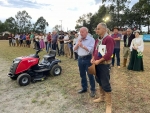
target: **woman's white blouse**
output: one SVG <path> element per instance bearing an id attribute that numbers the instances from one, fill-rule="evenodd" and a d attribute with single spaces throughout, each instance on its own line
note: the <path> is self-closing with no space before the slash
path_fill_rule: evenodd
<path id="1" fill-rule="evenodd" d="M 136 47 L 138 52 L 143 52 L 144 48 L 144 43 L 142 38 L 140 37 L 136 38 L 134 38 L 131 43 L 130 47 L 130 51 L 134 50 L 133 49 L 133 47 Z"/>

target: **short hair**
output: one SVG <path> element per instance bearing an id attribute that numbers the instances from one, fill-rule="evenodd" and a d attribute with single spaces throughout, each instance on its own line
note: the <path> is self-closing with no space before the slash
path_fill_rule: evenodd
<path id="1" fill-rule="evenodd" d="M 97 24 L 100 25 L 104 28 L 107 29 L 107 27 L 106 23 L 100 22 L 102 23 Z"/>
<path id="2" fill-rule="evenodd" d="M 79 29 L 85 29 L 88 33 L 88 28 L 86 27 L 82 27 Z"/>
<path id="3" fill-rule="evenodd" d="M 126 29 L 129 30 L 132 32 L 132 29 L 130 28 Z"/>
<path id="4" fill-rule="evenodd" d="M 53 32 L 57 33 L 56 29 L 55 31 L 54 29 Z"/>

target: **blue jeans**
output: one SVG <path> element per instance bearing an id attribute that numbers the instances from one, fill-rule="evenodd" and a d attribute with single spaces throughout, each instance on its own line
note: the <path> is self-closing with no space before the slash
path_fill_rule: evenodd
<path id="1" fill-rule="evenodd" d="M 78 57 L 78 64 L 80 73 L 81 81 L 82 88 L 83 90 L 87 90 L 88 84 L 87 83 L 86 72 L 88 71 L 88 67 L 92 65 L 91 64 L 90 61 L 92 56 L 90 55 L 87 56 L 82 58 L 80 57 Z M 91 91 L 95 91 L 95 80 L 93 75 L 89 74 L 88 75 L 88 76 L 91 88 L 90 89 Z"/>
<path id="2" fill-rule="evenodd" d="M 49 48 L 51 48 L 51 43 L 48 42 L 47 45 L 47 54 L 49 52 Z"/>
<path id="3" fill-rule="evenodd" d="M 48 42 L 45 42 L 46 52 L 47 50 L 47 46 Z"/>
<path id="4" fill-rule="evenodd" d="M 120 48 L 114 48 L 113 56 L 112 60 L 112 64 L 114 67 L 115 57 L 116 55 L 117 61 L 117 66 L 120 66 Z"/>
<path id="5" fill-rule="evenodd" d="M 56 50 L 56 42 L 54 43 L 52 43 L 52 49 L 55 50 Z"/>

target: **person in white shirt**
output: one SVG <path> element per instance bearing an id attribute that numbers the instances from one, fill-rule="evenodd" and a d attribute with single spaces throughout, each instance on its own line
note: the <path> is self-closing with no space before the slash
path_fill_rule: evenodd
<path id="1" fill-rule="evenodd" d="M 19 46 L 19 41 L 20 35 L 17 33 L 15 36 L 17 47 Z"/>
<path id="2" fill-rule="evenodd" d="M 69 46 L 68 48 L 69 37 L 67 32 L 65 32 L 64 35 L 64 40 L 63 38 L 64 42 L 64 53 L 66 57 L 69 57 Z"/>
<path id="3" fill-rule="evenodd" d="M 139 71 L 144 71 L 143 60 L 143 54 L 142 54 L 144 50 L 144 44 L 143 40 L 140 36 L 140 30 L 137 30 L 133 33 L 135 33 L 135 37 L 132 41 L 130 47 L 131 54 L 130 61 L 128 66 L 128 70 Z"/>
<path id="4" fill-rule="evenodd" d="M 78 38 L 78 37 L 79 36 L 76 32 L 75 37 L 73 40 L 73 46 L 75 46 L 77 42 Z M 75 59 L 73 60 L 77 60 L 78 59 L 78 55 L 77 52 L 74 52 L 74 55 Z"/>
<path id="5" fill-rule="evenodd" d="M 39 36 L 36 32 L 35 37 L 36 49 L 38 49 L 39 51 L 40 47 L 39 40 Z"/>

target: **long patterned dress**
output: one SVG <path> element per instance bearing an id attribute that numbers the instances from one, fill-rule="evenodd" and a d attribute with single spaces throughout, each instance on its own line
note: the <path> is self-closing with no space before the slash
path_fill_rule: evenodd
<path id="1" fill-rule="evenodd" d="M 41 37 L 40 35 L 40 48 L 43 49 L 45 48 L 44 38 L 43 34 Z"/>

